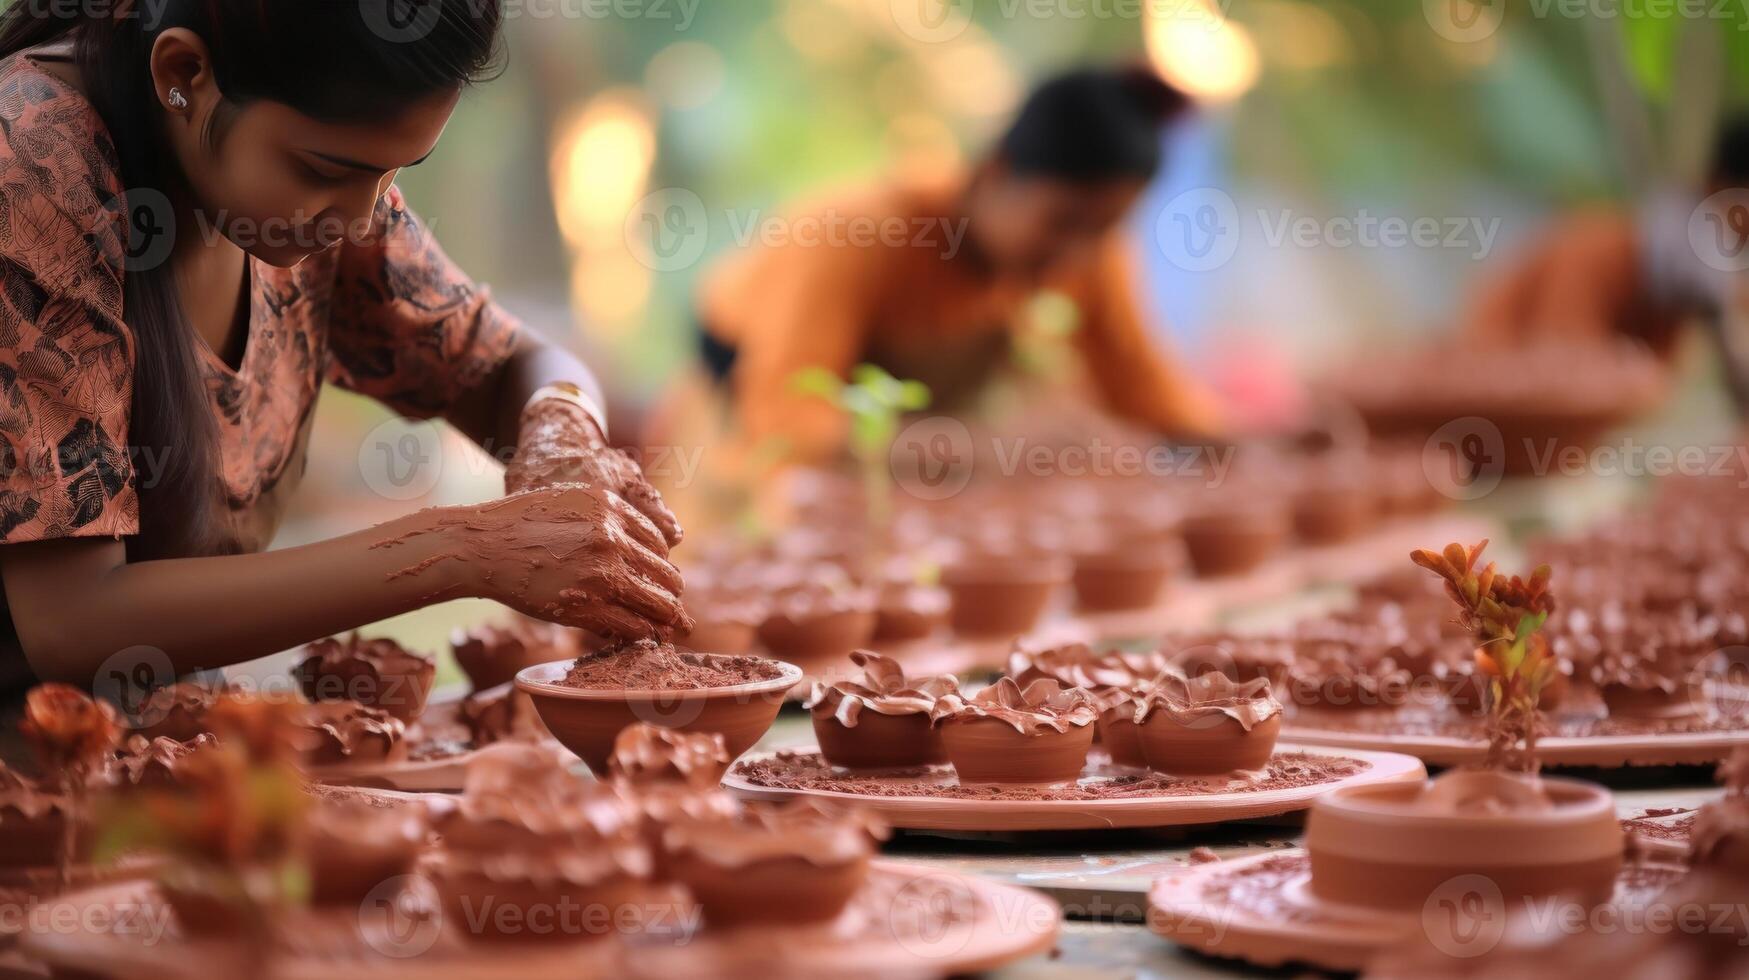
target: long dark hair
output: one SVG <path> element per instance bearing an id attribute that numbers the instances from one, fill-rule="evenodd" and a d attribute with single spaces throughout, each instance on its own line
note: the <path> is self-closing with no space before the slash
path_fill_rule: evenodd
<path id="1" fill-rule="evenodd" d="M 1000 143 L 1000 154 L 1011 169 L 1021 175 L 1060 179 L 1078 183 L 1093 183 L 1122 178 L 1151 179 L 1162 164 L 1161 129 L 1166 123 L 1189 109 L 1189 99 L 1149 69 L 1140 67 L 1078 69 L 1045 81 L 1026 101 Z"/>
<path id="2" fill-rule="evenodd" d="M 215 146 L 240 107 L 257 100 L 280 102 L 311 118 L 333 123 L 379 122 L 426 98 L 490 76 L 495 71 L 501 0 L 166 0 L 72 4 L 17 0 L 0 17 L 0 57 L 70 38 L 85 93 L 106 125 L 124 188 L 176 189 L 182 180 L 160 134 L 162 113 L 149 68 L 152 47 L 163 30 L 185 27 L 205 40 L 222 103 L 201 138 Z M 156 481 L 140 483 L 141 534 L 129 542 L 130 559 L 206 554 L 218 549 L 210 518 L 219 501 L 217 431 L 192 329 L 183 314 L 169 262 L 129 270 L 124 277 L 124 320 L 134 336 L 135 359 L 129 445 L 163 454 Z"/>

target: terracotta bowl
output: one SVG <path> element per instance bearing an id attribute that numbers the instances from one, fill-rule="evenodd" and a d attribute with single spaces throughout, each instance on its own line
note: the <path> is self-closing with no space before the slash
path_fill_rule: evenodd
<path id="1" fill-rule="evenodd" d="M 823 923 L 836 919 L 868 878 L 869 860 L 866 856 L 841 864 L 822 867 L 796 856 L 760 860 L 742 867 L 725 868 L 689 852 L 673 856 L 667 866 L 674 878 L 684 885 L 700 905 L 709 928 L 731 928 L 761 924 L 782 925 Z"/>
<path id="2" fill-rule="evenodd" d="M 1066 559 L 1029 556 L 971 562 L 948 567 L 943 573 L 943 584 L 951 595 L 950 623 L 957 634 L 970 637 L 997 637 L 1010 638 L 1028 633 L 1038 625 L 1057 590 L 1070 580 L 1072 566 Z"/>
<path id="3" fill-rule="evenodd" d="M 1609 791 L 1580 781 L 1544 777 L 1541 782 L 1552 805 L 1544 809 L 1515 809 L 1504 812 L 1434 813 L 1415 811 L 1410 805 L 1425 791 L 1459 794 L 1518 777 L 1477 770 L 1451 772 L 1432 783 L 1400 783 L 1345 787 L 1322 796 L 1314 805 L 1307 822 L 1306 845 L 1310 855 L 1313 893 L 1331 901 L 1390 910 L 1419 910 L 1446 883 L 1461 876 L 1480 875 L 1492 880 L 1506 900 L 1570 893 L 1591 901 L 1605 901 L 1613 892 L 1622 861 L 1623 835 Z"/>
<path id="4" fill-rule="evenodd" d="M 830 714 L 816 711 L 811 719 L 822 755 L 832 765 L 855 770 L 899 769 L 946 763 L 948 759 L 939 733 L 926 714 L 885 715 L 871 710 L 863 710 L 858 715 L 854 726 L 846 727 Z"/>
<path id="5" fill-rule="evenodd" d="M 1277 552 L 1287 540 L 1291 525 L 1285 514 L 1266 510 L 1235 510 L 1194 515 L 1185 519 L 1180 529 L 1193 567 L 1199 577 L 1208 578 L 1238 575 L 1253 570 Z"/>
<path id="6" fill-rule="evenodd" d="M 904 642 L 922 639 L 932 635 L 948 623 L 949 601 L 944 590 L 907 590 L 906 594 L 895 597 L 883 596 L 877 611 L 877 623 L 873 637 L 874 642 Z"/>
<path id="7" fill-rule="evenodd" d="M 1134 721 L 1134 704 L 1124 704 L 1107 709 L 1100 714 L 1097 724 L 1098 740 L 1102 743 L 1114 764 L 1138 768 L 1148 768 L 1141 741 L 1141 726 Z"/>
<path id="8" fill-rule="evenodd" d="M 622 874 L 587 886 L 559 880 L 541 881 L 518 879 L 499 881 L 479 871 L 437 862 L 429 868 L 429 876 L 443 904 L 446 915 L 470 941 L 511 943 L 588 941 L 613 935 L 620 920 L 619 910 L 632 908 L 649 893 L 647 883 Z"/>
<path id="9" fill-rule="evenodd" d="M 1220 775 L 1240 771 L 1258 771 L 1267 766 L 1280 732 L 1283 717 L 1279 713 L 1246 731 L 1236 720 L 1223 716 L 1213 716 L 1203 719 L 1207 724 L 1184 725 L 1161 711 L 1149 715 L 1138 728 L 1140 748 L 1149 768 L 1172 775 Z"/>
<path id="10" fill-rule="evenodd" d="M 1604 685 L 1601 693 L 1610 717 L 1654 719 L 1672 719 L 1706 716 L 1712 707 L 1703 680 L 1695 678 L 1678 685 L 1674 691 L 1667 692 L 1655 689 L 1642 690 L 1616 684 Z"/>
<path id="11" fill-rule="evenodd" d="M 783 613 L 773 613 L 757 628 L 757 636 L 771 654 L 793 664 L 815 664 L 842 660 L 853 650 L 867 645 L 873 636 L 878 617 L 872 609 L 854 608 L 835 610 L 799 618 Z"/>
<path id="12" fill-rule="evenodd" d="M 745 621 L 696 619 L 694 628 L 684 637 L 675 639 L 676 645 L 697 652 L 736 655 L 745 654 L 752 649 L 757 639 L 757 624 Z"/>
<path id="13" fill-rule="evenodd" d="M 1076 556 L 1072 580 L 1078 608 L 1094 612 L 1142 609 L 1156 605 L 1175 569 L 1169 555 L 1142 554 L 1136 555 L 1119 552 L 1102 552 Z"/>
<path id="14" fill-rule="evenodd" d="M 14 809 L 8 808 L 0 816 L 0 864 L 0 868 L 9 869 L 54 866 L 57 862 L 66 828 L 66 817 L 58 810 L 29 819 Z M 88 850 L 88 835 L 82 829 L 78 843 L 79 856 L 84 857 Z"/>
<path id="15" fill-rule="evenodd" d="M 961 720 L 949 718 L 939 724 L 943 745 L 961 783 L 1057 784 L 1077 781 L 1084 768 L 1095 732 L 1095 725 L 1071 726 L 1065 733 L 1046 728 L 1034 734 L 1023 734 L 1005 722 L 989 718 L 972 718 Z"/>
<path id="16" fill-rule="evenodd" d="M 562 682 L 573 662 L 566 660 L 526 668 L 517 675 L 515 686 L 530 696 L 543 723 L 563 746 L 579 756 L 598 777 L 604 776 L 613 742 L 621 730 L 640 721 L 675 730 L 722 733 L 732 761 L 751 748 L 772 725 L 788 691 L 801 681 L 802 670 L 792 664 L 776 663 L 782 672 L 774 679 L 716 688 L 667 691 L 584 690 L 565 686 Z"/>
<path id="17" fill-rule="evenodd" d="M 1358 487 L 1307 489 L 1294 497 L 1292 520 L 1296 537 L 1303 542 L 1314 545 L 1334 544 L 1350 540 L 1365 532 L 1374 524 L 1377 511 L 1376 499 L 1372 493 Z"/>

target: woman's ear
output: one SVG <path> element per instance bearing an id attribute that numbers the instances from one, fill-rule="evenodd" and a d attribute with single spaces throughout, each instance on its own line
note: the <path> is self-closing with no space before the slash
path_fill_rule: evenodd
<path id="1" fill-rule="evenodd" d="M 156 99 L 167 113 L 192 119 L 202 118 L 216 106 L 221 97 L 214 76 L 207 46 L 202 38 L 186 28 L 172 28 L 162 32 L 155 40 L 150 58 L 150 67 Z"/>

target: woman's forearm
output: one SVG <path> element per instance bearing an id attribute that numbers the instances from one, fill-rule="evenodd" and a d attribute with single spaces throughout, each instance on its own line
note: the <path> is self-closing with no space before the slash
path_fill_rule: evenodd
<path id="1" fill-rule="evenodd" d="M 415 515 L 373 529 L 301 547 L 257 554 L 110 564 L 101 550 L 77 548 L 80 543 L 46 542 L 60 553 L 47 556 L 9 548 L 3 566 L 14 622 L 27 659 L 39 679 L 90 685 L 100 670 L 109 671 L 117 654 L 145 657 L 158 650 L 178 675 L 252 659 L 434 603 L 471 594 L 445 531 L 409 534 L 408 530 L 430 526 Z"/>
<path id="2" fill-rule="evenodd" d="M 597 406 L 605 406 L 599 381 L 588 366 L 563 348 L 553 345 L 525 330 L 516 350 L 494 377 L 464 398 L 447 413 L 447 419 L 503 462 L 508 462 L 521 437 L 520 427 L 522 411 L 533 396 L 545 386 L 562 382 L 574 384 Z"/>

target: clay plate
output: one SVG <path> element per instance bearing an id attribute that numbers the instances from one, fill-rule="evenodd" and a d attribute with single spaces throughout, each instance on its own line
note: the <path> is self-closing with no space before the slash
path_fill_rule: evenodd
<path id="1" fill-rule="evenodd" d="M 1749 729 L 1683 734 L 1570 736 L 1548 735 L 1537 740 L 1537 752 L 1544 766 L 1617 768 L 1629 766 L 1706 765 L 1722 761 L 1738 746 L 1749 745 Z M 1486 742 L 1443 736 L 1358 732 L 1313 728 L 1291 723 L 1284 727 L 1282 737 L 1302 744 L 1346 751 L 1357 750 L 1385 751 L 1409 754 L 1431 765 L 1446 767 L 1483 763 L 1487 755 Z"/>
<path id="2" fill-rule="evenodd" d="M 993 832 L 1041 830 L 1088 830 L 1195 825 L 1278 815 L 1307 809 L 1316 797 L 1338 786 L 1426 779 L 1425 767 L 1415 758 L 1391 753 L 1347 751 L 1312 751 L 1317 758 L 1346 761 L 1360 770 L 1348 775 L 1306 785 L 1289 785 L 1278 789 L 1198 787 L 1190 780 L 1169 780 L 1183 787 L 1177 791 L 1083 799 L 1028 799 L 1025 790 L 992 791 L 989 797 L 898 795 L 804 787 L 807 780 L 840 780 L 850 774 L 834 771 L 811 749 L 764 753 L 739 762 L 724 779 L 724 786 L 744 800 L 781 800 L 798 797 L 855 802 L 900 829 Z M 782 788 L 757 783 L 749 778 L 749 765 L 777 760 L 782 756 L 787 770 L 803 783 Z M 898 779 L 908 786 L 958 787 L 951 768 L 931 766 L 924 775 L 867 776 L 869 780 Z M 1137 771 L 1111 768 L 1096 747 L 1080 782 L 1083 787 Z M 1271 771 L 1307 751 L 1301 746 L 1279 745 Z"/>
<path id="3" fill-rule="evenodd" d="M 670 934 L 617 942 L 476 944 L 423 916 L 415 889 L 393 923 L 349 908 L 326 913 L 312 912 L 292 930 L 297 942 L 254 976 L 262 979 L 348 980 L 403 973 L 438 980 L 492 980 L 511 975 L 527 980 L 570 980 L 582 976 L 949 976 L 987 971 L 1054 947 L 1062 915 L 1055 902 L 1031 890 L 910 864 L 875 861 L 867 884 L 837 921 L 819 926 Z M 206 977 L 226 972 L 222 942 L 185 940 L 173 931 L 151 943 L 144 931 L 103 927 L 126 910 L 165 909 L 152 883 L 134 882 L 84 890 L 64 897 L 74 928 L 36 932 L 20 938 L 21 949 L 56 970 L 101 976 Z"/>
<path id="4" fill-rule="evenodd" d="M 1310 862 L 1306 850 L 1296 849 L 1183 868 L 1159 877 L 1149 894 L 1148 924 L 1153 931 L 1185 947 L 1216 957 L 1239 959 L 1264 967 L 1305 964 L 1332 971 L 1359 972 L 1379 950 L 1441 928 L 1454 929 L 1450 941 L 1480 943 L 1505 921 L 1496 911 L 1467 924 L 1425 918 L 1449 913 L 1440 902 L 1396 913 L 1329 903 L 1310 892 Z M 1614 903 L 1623 906 L 1643 906 L 1655 895 L 1687 872 L 1682 866 L 1659 863 L 1627 864 L 1618 878 Z M 1463 925 L 1480 930 L 1475 935 L 1462 932 Z M 1453 895 L 1452 904 L 1466 896 Z"/>
<path id="5" fill-rule="evenodd" d="M 1680 862 L 1689 859 L 1692 826 L 1698 810 L 1691 808 L 1673 808 L 1671 812 L 1627 818 L 1621 821 L 1623 832 L 1635 838 L 1635 844 L 1641 852 L 1655 859 Z"/>
<path id="6" fill-rule="evenodd" d="M 425 760 L 405 760 L 307 767 L 303 772 L 311 781 L 336 786 L 350 786 L 412 793 L 453 792 L 462 790 L 467 767 L 473 761 L 492 751 L 496 744 L 532 744 L 527 743 L 496 743 L 475 749 Z M 542 740 L 533 744 L 551 754 L 555 766 L 569 766 L 576 758 L 555 740 Z"/>

